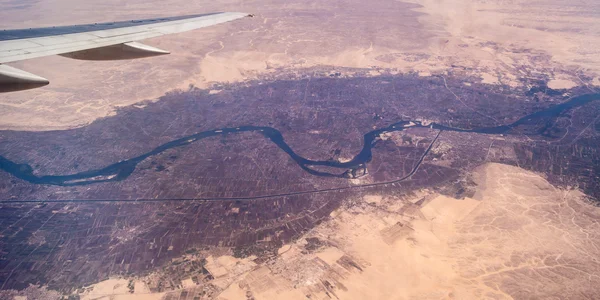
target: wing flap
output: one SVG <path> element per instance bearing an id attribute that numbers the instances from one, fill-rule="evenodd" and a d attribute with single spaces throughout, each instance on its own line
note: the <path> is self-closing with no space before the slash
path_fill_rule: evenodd
<path id="1" fill-rule="evenodd" d="M 79 34 L 63 35 L 57 36 L 37 38 L 35 40 L 31 40 L 33 43 L 43 47 L 48 46 L 48 47 L 59 44 L 64 44 L 80 42 L 86 42 L 98 38 L 94 35 L 89 33 L 81 33 Z"/>
<path id="2" fill-rule="evenodd" d="M 25 71 L 8 66 L 4 65 L 0 65 L 0 92 L 7 92 L 30 89 L 40 87 L 49 84 L 49 81 L 45 78 L 29 73 Z"/>

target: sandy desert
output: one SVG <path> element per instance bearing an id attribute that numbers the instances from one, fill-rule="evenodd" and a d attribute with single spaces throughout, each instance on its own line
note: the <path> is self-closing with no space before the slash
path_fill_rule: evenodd
<path id="1" fill-rule="evenodd" d="M 74 3 L 68 0 L 52 1 L 31 1 L 24 2 L 0 1 L 0 26 L 6 29 L 65 25 L 217 11 L 240 11 L 255 14 L 255 18 L 181 34 L 157 38 L 147 41 L 150 45 L 171 51 L 171 55 L 155 59 L 145 59 L 122 62 L 98 62 L 78 61 L 60 57 L 48 57 L 11 64 L 16 67 L 51 79 L 51 85 L 42 89 L 1 95 L 0 128 L 16 130 L 56 130 L 83 126 L 97 119 L 114 114 L 121 107 L 147 100 L 155 100 L 174 89 L 188 89 L 190 85 L 207 89 L 218 82 L 235 82 L 267 77 L 274 72 L 288 72 L 313 66 L 368 68 L 375 76 L 384 68 L 399 73 L 416 72 L 423 76 L 451 74 L 469 76 L 487 84 L 517 86 L 523 83 L 519 79 L 535 74 L 548 74 L 551 88 L 568 88 L 584 85 L 592 89 L 600 85 L 600 46 L 599 4 L 585 0 L 569 1 L 444 0 L 376 1 L 315 1 L 304 2 L 259 0 L 249 1 L 201 1 L 183 3 L 175 1 L 128 1 L 124 6 L 118 1 L 90 1 Z"/>

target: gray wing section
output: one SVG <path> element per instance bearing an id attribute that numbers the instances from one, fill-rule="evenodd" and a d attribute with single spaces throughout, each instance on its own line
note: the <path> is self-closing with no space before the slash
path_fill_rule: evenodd
<path id="1" fill-rule="evenodd" d="M 158 36 L 187 31 L 210 26 L 249 16 L 245 13 L 231 12 L 209 14 L 127 21 L 70 26 L 0 31 L 0 64 L 45 56 L 70 53 L 128 43 Z"/>

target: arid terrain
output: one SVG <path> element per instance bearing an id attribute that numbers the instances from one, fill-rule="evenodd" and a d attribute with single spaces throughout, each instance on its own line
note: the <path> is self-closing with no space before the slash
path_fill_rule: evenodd
<path id="1" fill-rule="evenodd" d="M 192 299 L 205 296 L 218 299 L 440 299 L 498 299 L 557 298 L 596 299 L 599 295 L 596 287 L 600 283 L 598 255 L 598 224 L 600 209 L 579 191 L 557 189 L 538 175 L 516 167 L 498 164 L 484 164 L 472 174 L 478 186 L 472 198 L 457 199 L 424 189 L 399 197 L 375 193 L 349 197 L 345 205 L 333 211 L 327 221 L 316 226 L 296 241 L 282 246 L 266 262 L 256 263 L 256 256 L 240 258 L 226 248 L 208 253 L 190 252 L 172 262 L 171 266 L 156 273 L 129 279 L 109 279 L 76 292 L 83 299 Z M 184 276 L 172 292 L 152 292 L 160 278 L 178 265 L 201 266 L 202 272 L 190 272 Z"/>
<path id="2" fill-rule="evenodd" d="M 316 227 L 301 239 L 280 249 L 278 257 L 263 266 L 252 266 L 250 271 L 235 273 L 231 263 L 223 266 L 229 271 L 216 280 L 229 281 L 226 289 L 217 299 L 240 299 L 239 295 L 250 294 L 256 299 L 324 299 L 328 298 L 351 299 L 495 299 L 554 298 L 594 299 L 598 297 L 596 286 L 600 283 L 598 255 L 598 221 L 600 210 L 577 191 L 556 189 L 538 175 L 505 165 L 487 164 L 477 169 L 473 174 L 479 187 L 472 198 L 457 199 L 422 190 L 407 197 L 397 198 L 374 194 L 352 199 L 352 203 L 333 212 L 330 220 Z M 245 265 L 245 261 L 237 261 L 235 266 Z"/>
<path id="3" fill-rule="evenodd" d="M 20 28 L 63 25 L 220 11 L 240 11 L 256 14 L 255 18 L 186 33 L 152 39 L 149 44 L 173 52 L 169 56 L 123 62 L 95 62 L 71 60 L 63 57 L 48 57 L 15 63 L 14 66 L 51 79 L 51 85 L 42 89 L 3 95 L 0 99 L 0 129 L 31 130 L 56 130 L 82 126 L 102 117 L 114 114 L 118 108 L 145 100 L 153 100 L 176 88 L 187 89 L 190 84 L 200 87 L 208 87 L 215 82 L 238 82 L 285 70 L 289 72 L 320 65 L 344 67 L 369 68 L 375 76 L 383 68 L 398 72 L 417 72 L 422 75 L 462 74 L 472 77 L 474 81 L 497 85 L 517 86 L 523 84 L 521 79 L 540 74 L 548 77 L 552 88 L 569 88 L 579 85 L 600 85 L 600 4 L 593 1 L 457 0 L 410 0 L 406 2 L 391 0 L 359 1 L 312 1 L 234 0 L 181 2 L 177 0 L 159 1 L 128 0 L 125 4 L 117 0 L 76 2 L 72 0 L 45 1 L 41 0 L 16 1 L 0 0 L 0 28 Z"/>
<path id="4" fill-rule="evenodd" d="M 172 52 L 169 56 L 117 62 L 76 61 L 59 56 L 10 64 L 52 80 L 49 87 L 0 95 L 0 299 L 518 299 L 598 299 L 600 235 L 600 5 L 591 1 L 412 0 L 340 1 L 125 1 L 0 1 L 0 28 L 21 28 L 130 19 L 218 11 L 244 11 L 256 17 L 144 42 Z"/>

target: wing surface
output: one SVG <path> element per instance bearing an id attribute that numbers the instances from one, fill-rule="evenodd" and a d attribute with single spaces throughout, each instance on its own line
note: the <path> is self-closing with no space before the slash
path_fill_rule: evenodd
<path id="1" fill-rule="evenodd" d="M 0 30 L 0 64 L 5 63 L 52 55 L 71 53 L 84 50 L 99 48 L 122 44 L 159 36 L 187 31 L 210 26 L 242 18 L 249 15 L 244 13 L 228 12 L 196 15 L 117 22 L 55 27 L 11 30 Z"/>
<path id="2" fill-rule="evenodd" d="M 80 25 L 8 30 L 0 30 L 0 92 L 10 92 L 40 87 L 49 84 L 48 79 L 2 64 L 53 55 L 59 55 L 70 58 L 84 60 L 116 60 L 141 58 L 169 54 L 168 51 L 142 44 L 137 41 L 169 34 L 178 33 L 210 26 L 231 21 L 252 15 L 236 12 L 221 12 L 215 13 L 150 19 Z"/>

